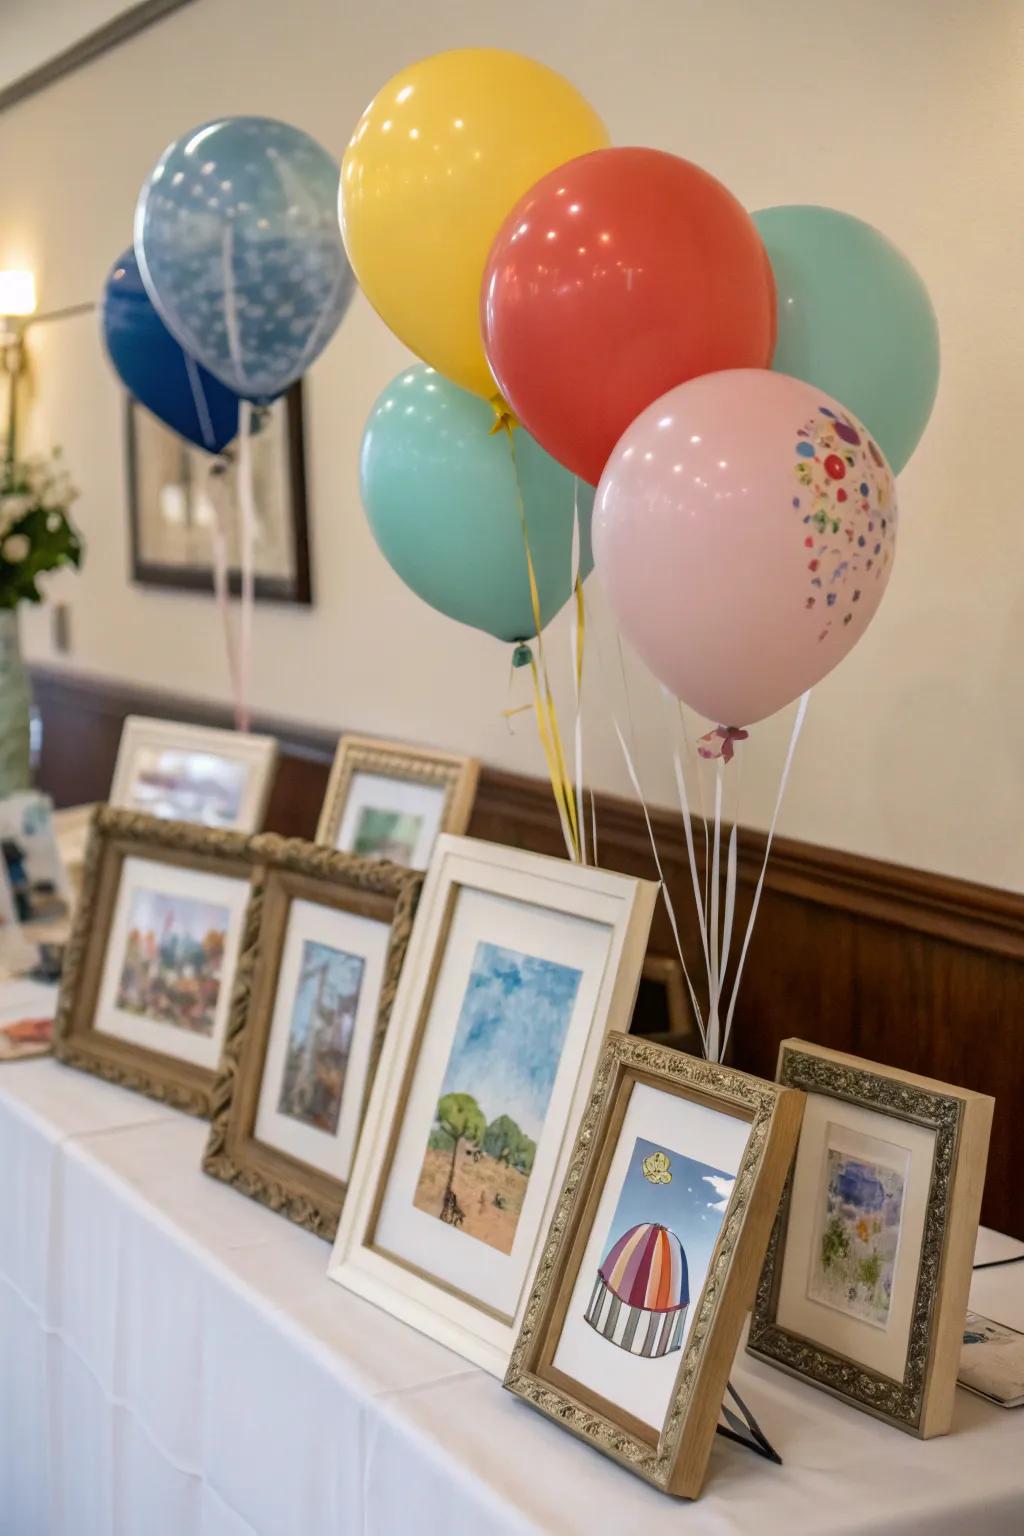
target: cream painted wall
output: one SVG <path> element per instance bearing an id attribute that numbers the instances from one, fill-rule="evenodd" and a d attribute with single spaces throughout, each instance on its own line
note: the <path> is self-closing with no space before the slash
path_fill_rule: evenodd
<path id="1" fill-rule="evenodd" d="M 476 0 L 343 0 L 200 0 L 0 118 L 0 266 L 34 266 L 44 311 L 94 298 L 110 262 L 128 241 L 136 190 L 168 140 L 217 113 L 260 112 L 297 122 L 339 154 L 363 104 L 402 62 L 446 47 L 486 42 L 531 52 L 572 77 L 605 116 L 615 141 L 649 143 L 686 155 L 718 174 L 750 208 L 796 200 L 837 205 L 878 224 L 910 254 L 930 286 L 943 329 L 944 377 L 930 433 L 901 481 L 902 540 L 890 594 L 854 656 L 815 692 L 779 828 L 793 836 L 1024 890 L 1024 680 L 1024 525 L 1020 462 L 1024 299 L 1021 183 L 1024 71 L 1024 6 L 1017 0 L 850 0 L 842 6 L 748 0 L 530 0 L 483 9 Z M 528 714 L 506 724 L 508 652 L 434 614 L 403 589 L 376 551 L 358 504 L 357 447 L 369 405 L 405 357 L 361 297 L 308 380 L 308 446 L 317 603 L 312 613 L 259 608 L 255 636 L 255 704 L 267 712 L 445 745 L 524 772 L 543 772 Z M 119 398 L 89 315 L 33 331 L 32 438 L 62 442 L 83 491 L 79 515 L 90 546 L 86 572 L 53 586 L 73 606 L 73 667 L 224 700 L 229 690 L 211 601 L 145 592 L 128 584 Z M 595 642 L 585 763 L 595 787 L 629 792 L 602 693 L 626 721 L 617 649 L 592 581 Z M 627 659 L 639 768 L 650 799 L 670 804 L 673 783 L 656 687 Z M 789 727 L 783 719 L 758 729 L 744 768 L 742 818 L 765 825 Z M 50 660 L 47 616 L 33 612 L 25 626 L 30 656 Z M 568 679 L 568 637 L 563 623 L 552 632 L 552 657 Z"/>

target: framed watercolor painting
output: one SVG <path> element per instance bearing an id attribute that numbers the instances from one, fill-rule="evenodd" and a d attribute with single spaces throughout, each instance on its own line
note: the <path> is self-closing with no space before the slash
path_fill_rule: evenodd
<path id="1" fill-rule="evenodd" d="M 210 456 L 185 441 L 129 396 L 126 400 L 126 447 L 132 580 L 142 585 L 214 594 L 213 539 L 217 500 L 225 519 L 228 543 L 228 588 L 237 597 L 241 591 L 236 470 L 232 462 L 224 474 L 212 473 Z M 302 388 L 298 383 L 270 407 L 252 445 L 256 523 L 254 596 L 260 600 L 310 605 L 312 601 L 309 530 L 307 521 Z"/>
<path id="2" fill-rule="evenodd" d="M 657 889 L 656 885 L 539 855 L 442 833 L 428 872 L 331 1259 L 330 1276 L 500 1376 L 505 1369 L 541 1243 L 605 1033 L 628 1027 Z"/>
<path id="3" fill-rule="evenodd" d="M 216 828 L 253 832 L 260 828 L 270 791 L 278 746 L 272 737 L 128 715 L 123 726 L 110 795 L 111 805 L 164 818 L 197 823 Z"/>
<path id="4" fill-rule="evenodd" d="M 473 807 L 479 764 L 472 758 L 347 734 L 339 743 L 317 831 L 317 841 L 360 856 L 385 858 L 414 869 L 425 870 L 440 832 L 464 833 Z"/>
<path id="5" fill-rule="evenodd" d="M 95 812 L 72 934 L 66 950 L 54 1029 L 54 1050 L 59 1060 L 203 1117 L 210 1115 L 210 1096 L 227 1027 L 230 1000 L 254 862 L 249 841 L 244 835 L 161 820 L 103 806 Z"/>
<path id="6" fill-rule="evenodd" d="M 664 1491 L 690 1498 L 699 1494 L 734 1356 L 798 1134 L 804 1095 L 636 1037 L 615 1035 L 606 1042 L 505 1378 L 505 1387 Z"/>
<path id="7" fill-rule="evenodd" d="M 760 1279 L 748 1344 L 750 1352 L 921 1438 L 947 1433 L 950 1426 L 994 1101 L 990 1097 L 795 1040 L 781 1044 L 777 1080 L 807 1092 L 807 1106 L 796 1158 Z"/>
<path id="8" fill-rule="evenodd" d="M 355 1152 L 356 1140 L 409 939 L 421 876 L 379 860 L 368 860 L 269 834 L 252 839 L 261 872 L 247 915 L 220 1072 L 213 1091 L 213 1116 L 203 1169 L 323 1237 L 333 1238 Z"/>

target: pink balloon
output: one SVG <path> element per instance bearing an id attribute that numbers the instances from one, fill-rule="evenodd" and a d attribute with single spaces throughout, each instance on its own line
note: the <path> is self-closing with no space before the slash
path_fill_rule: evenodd
<path id="1" fill-rule="evenodd" d="M 640 414 L 614 448 L 599 483 L 593 518 L 595 565 L 623 634 L 669 690 L 710 720 L 729 726 L 746 726 L 785 706 L 836 666 L 864 633 L 885 591 L 894 558 L 897 518 L 894 476 L 862 423 L 814 386 L 768 370 L 743 369 L 710 373 L 674 388 Z"/>

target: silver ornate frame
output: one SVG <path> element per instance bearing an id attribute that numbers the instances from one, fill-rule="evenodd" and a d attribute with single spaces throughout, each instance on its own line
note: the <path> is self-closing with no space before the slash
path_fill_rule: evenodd
<path id="1" fill-rule="evenodd" d="M 748 1341 L 748 1351 L 909 1433 L 920 1434 L 933 1342 L 934 1325 L 964 1104 L 962 1099 L 902 1081 L 883 1072 L 851 1066 L 815 1053 L 783 1046 L 778 1073 L 780 1083 L 868 1109 L 935 1131 L 934 1157 L 903 1379 L 898 1381 L 778 1326 L 776 1319 L 792 1191 L 791 1173 L 771 1236 L 757 1292 Z"/>

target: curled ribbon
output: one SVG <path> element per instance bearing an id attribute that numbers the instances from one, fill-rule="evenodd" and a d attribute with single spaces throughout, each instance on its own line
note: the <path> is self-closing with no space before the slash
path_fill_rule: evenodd
<path id="1" fill-rule="evenodd" d="M 734 755 L 734 744 L 748 739 L 749 732 L 737 727 L 719 725 L 698 739 L 697 750 L 700 757 L 706 760 L 722 760 L 726 763 L 730 763 Z"/>
<path id="2" fill-rule="evenodd" d="M 496 417 L 488 435 L 495 435 L 502 431 L 508 432 L 510 439 L 512 430 L 519 427 L 520 423 L 504 400 L 500 393 L 497 393 L 488 400 Z"/>

